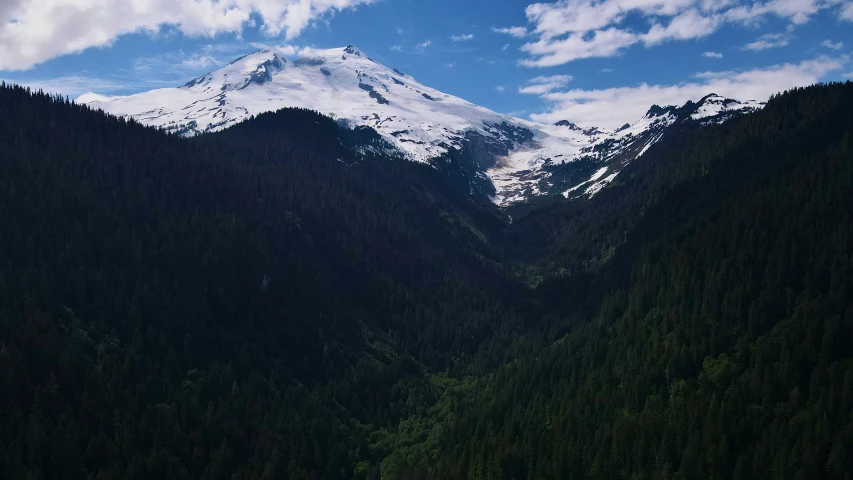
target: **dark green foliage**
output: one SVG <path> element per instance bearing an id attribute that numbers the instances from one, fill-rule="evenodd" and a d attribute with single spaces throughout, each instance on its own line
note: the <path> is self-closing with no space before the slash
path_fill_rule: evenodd
<path id="1" fill-rule="evenodd" d="M 262 117 L 220 135 L 187 141 L 19 88 L 0 89 L 0 392 L 0 471 L 54 478 L 119 477 L 258 478 L 270 467 L 270 478 L 303 472 L 308 478 L 350 476 L 357 461 L 372 460 L 365 448 L 369 424 L 386 425 L 407 414 L 409 391 L 418 389 L 424 369 L 445 368 L 473 353 L 492 332 L 517 329 L 512 301 L 522 290 L 500 273 L 484 234 L 500 223 L 493 211 L 446 187 L 433 168 L 355 151 L 352 145 L 382 147 L 370 131 L 343 131 L 332 120 L 307 111 L 290 111 Z"/>
<path id="2" fill-rule="evenodd" d="M 0 478 L 172 478 L 236 479 L 439 478 L 679 478 L 726 479 L 849 478 L 853 467 L 853 152 L 853 83 L 799 89 L 774 98 L 762 112 L 715 127 L 684 132 L 653 148 L 590 202 L 557 202 L 504 225 L 500 211 L 474 196 L 461 152 L 452 152 L 433 167 L 389 158 L 387 146 L 371 129 L 346 130 L 328 118 L 301 109 L 265 114 L 221 133 L 185 140 L 14 86 L 0 89 Z"/>
<path id="3" fill-rule="evenodd" d="M 682 149 L 656 152 L 649 160 L 683 170 L 679 181 L 664 182 L 657 165 L 638 165 L 633 176 L 590 206 L 641 204 L 647 200 L 627 196 L 655 190 L 657 198 L 638 219 L 618 219 L 635 225 L 610 262 L 595 275 L 602 295 L 594 318 L 553 342 L 549 336 L 531 334 L 543 349 L 525 353 L 489 376 L 446 392 L 432 414 L 405 421 L 421 430 L 433 431 L 430 447 L 408 454 L 421 443 L 411 434 L 401 435 L 384 465 L 387 478 L 699 478 L 716 479 L 849 478 L 853 453 L 853 407 L 849 390 L 853 369 L 853 195 L 853 84 L 799 90 L 774 99 L 763 113 L 685 138 Z M 555 291 L 571 283 L 557 282 L 547 287 Z M 659 186 L 652 189 L 642 184 L 656 178 Z"/>

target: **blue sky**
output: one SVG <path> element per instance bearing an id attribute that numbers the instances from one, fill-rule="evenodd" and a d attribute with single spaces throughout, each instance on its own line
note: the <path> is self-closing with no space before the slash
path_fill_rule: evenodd
<path id="1" fill-rule="evenodd" d="M 274 47 L 292 56 L 302 47 L 331 48 L 353 43 L 379 62 L 405 71 L 422 83 L 504 113 L 545 122 L 568 119 L 587 126 L 611 127 L 639 118 L 651 104 L 679 104 L 712 92 L 741 99 L 766 99 L 770 94 L 793 86 L 853 78 L 853 0 L 558 0 L 547 2 L 515 0 L 5 0 L 0 9 L 0 78 L 76 97 L 87 92 L 119 96 L 155 88 L 177 86 L 262 46 Z"/>

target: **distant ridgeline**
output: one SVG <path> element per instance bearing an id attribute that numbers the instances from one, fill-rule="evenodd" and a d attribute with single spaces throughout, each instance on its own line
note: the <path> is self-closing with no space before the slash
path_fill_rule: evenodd
<path id="1" fill-rule="evenodd" d="M 183 136 L 194 136 L 224 130 L 263 112 L 299 107 L 318 111 L 350 126 L 374 129 L 387 154 L 444 168 L 449 158 L 455 171 L 468 181 L 470 193 L 489 196 L 495 203 L 506 206 L 533 201 L 546 204 L 561 196 L 572 198 L 593 196 L 613 180 L 625 166 L 676 131 L 722 123 L 764 107 L 755 100 L 738 101 L 711 94 L 682 106 L 652 106 L 645 116 L 613 132 L 588 125 L 583 128 L 565 120 L 549 126 L 501 114 L 430 87 L 363 54 L 356 46 L 311 51 L 291 62 L 273 50 L 258 50 L 176 88 L 160 88 L 128 96 L 106 97 L 88 93 L 80 98 L 90 106 Z"/>
<path id="2" fill-rule="evenodd" d="M 351 129 L 312 111 L 292 109 L 256 116 L 221 132 L 186 139 L 16 86 L 0 85 L 0 459 L 2 478 L 53 479 L 497 479 L 849 479 L 853 473 L 853 132 L 853 82 L 797 89 L 772 98 L 763 110 L 702 128 L 680 128 L 656 143 L 596 195 L 500 209 L 484 195 L 471 195 L 471 168 L 451 149 L 436 166 L 399 160 L 385 138 L 368 128 Z"/>

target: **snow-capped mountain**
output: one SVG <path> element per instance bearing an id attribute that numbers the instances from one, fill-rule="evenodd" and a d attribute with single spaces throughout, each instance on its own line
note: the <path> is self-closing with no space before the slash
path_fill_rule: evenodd
<path id="1" fill-rule="evenodd" d="M 270 50 L 263 50 L 240 58 L 219 70 L 199 77 L 178 88 L 160 89 L 125 97 L 108 98 L 91 95 L 81 97 L 80 101 L 115 115 L 131 117 L 142 123 L 186 135 L 218 131 L 258 114 L 287 107 L 307 108 L 330 116 L 350 126 L 366 126 L 374 129 L 404 156 L 414 161 L 431 162 L 453 149 L 465 152 L 475 176 L 489 179 L 495 187 L 490 193 L 497 204 L 504 205 L 538 195 L 561 193 L 567 196 L 592 195 L 617 175 L 619 170 L 661 138 L 665 130 L 679 120 L 707 123 L 723 121 L 736 114 L 761 108 L 757 102 L 742 103 L 713 96 L 681 108 L 653 108 L 642 120 L 611 133 L 594 128 L 582 129 L 567 121 L 551 125 L 543 125 L 501 114 L 423 85 L 398 70 L 386 67 L 369 58 L 353 45 L 342 48 L 313 51 L 292 62 Z M 565 165 L 576 162 L 589 168 L 560 169 Z"/>
<path id="2" fill-rule="evenodd" d="M 587 142 L 578 150 L 545 158 L 535 169 L 510 168 L 490 171 L 493 180 L 500 188 L 505 202 L 509 203 L 540 195 L 552 195 L 561 194 L 567 198 L 593 196 L 617 177 L 624 167 L 647 152 L 650 147 L 660 141 L 670 132 L 676 131 L 682 126 L 703 126 L 722 123 L 736 116 L 753 112 L 763 107 L 763 103 L 753 101 L 741 102 L 711 94 L 696 102 L 689 102 L 682 107 L 653 105 L 644 117 L 632 124 L 627 124 L 612 132 L 606 132 L 596 128 L 583 129 L 568 121 L 561 121 L 554 125 L 570 131 L 578 143 Z"/>

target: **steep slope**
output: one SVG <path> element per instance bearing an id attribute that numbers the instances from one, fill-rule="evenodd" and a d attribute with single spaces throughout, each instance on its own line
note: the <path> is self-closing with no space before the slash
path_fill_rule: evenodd
<path id="1" fill-rule="evenodd" d="M 525 289 L 506 273 L 513 253 L 500 253 L 505 226 L 489 215 L 499 209 L 451 185 L 441 168 L 387 158 L 376 132 L 342 128 L 334 120 L 303 109 L 264 114 L 227 130 L 191 139 L 177 138 L 41 94 L 0 86 L 0 291 L 0 471 L 8 478 L 148 478 L 203 479 L 660 478 L 733 479 L 848 478 L 853 468 L 853 336 L 852 282 L 853 83 L 798 90 L 773 98 L 763 112 L 705 128 L 689 121 L 655 145 L 594 197 L 539 209 L 508 228 L 538 234 L 530 219 L 566 227 L 540 262 L 585 266 L 589 251 L 616 250 L 595 268 Z"/>
<path id="2" fill-rule="evenodd" d="M 680 118 L 675 114 L 689 107 L 662 109 L 617 132 L 605 132 L 595 128 L 581 129 L 567 122 L 550 125 L 542 125 L 500 114 L 418 83 L 414 78 L 375 62 L 352 45 L 342 48 L 313 51 L 291 62 L 272 50 L 259 51 L 236 60 L 223 68 L 195 79 L 178 88 L 161 89 L 130 96 L 111 99 L 88 95 L 80 98 L 92 107 L 185 135 L 219 131 L 257 114 L 287 107 L 311 109 L 330 116 L 347 125 L 373 128 L 395 149 L 409 159 L 420 162 L 433 162 L 456 151 L 463 152 L 471 185 L 488 178 L 494 188 L 480 189 L 501 206 L 542 195 L 578 193 L 591 196 L 618 173 L 620 167 L 643 153 L 647 147 L 660 139 L 664 129 Z M 761 107 L 755 103 L 743 104 L 713 96 L 700 102 L 701 109 L 690 113 L 704 124 Z M 580 161 L 566 170 L 560 167 Z"/>
<path id="3" fill-rule="evenodd" d="M 345 123 L 373 128 L 413 160 L 424 162 L 442 155 L 452 148 L 463 149 L 467 135 L 480 135 L 486 140 L 488 149 L 503 153 L 538 136 L 539 142 L 548 143 L 547 134 L 535 131 L 535 125 L 499 114 L 420 84 L 400 71 L 388 68 L 372 60 L 351 44 L 343 49 L 318 50 L 291 62 L 273 51 L 263 50 L 238 59 L 222 69 L 195 79 L 180 88 L 161 89 L 133 96 L 90 102 L 91 106 L 122 116 L 131 116 L 143 123 L 186 134 L 202 133 L 221 130 L 253 115 L 286 107 L 307 108 L 329 115 Z"/>
<path id="4" fill-rule="evenodd" d="M 358 425 L 384 425 L 407 414 L 409 391 L 421 383 L 422 369 L 442 370 L 473 353 L 496 332 L 517 331 L 523 287 L 501 273 L 490 242 L 494 206 L 450 188 L 441 171 L 420 163 L 396 161 L 351 147 L 375 140 L 374 131 L 342 129 L 334 120 L 303 109 L 268 113 L 223 132 L 192 139 L 177 138 L 52 97 L 0 85 L 0 216 L 5 234 L 0 236 L 0 456 L 0 478 L 182 478 L 191 479 L 352 478 L 354 453 L 368 440 Z M 252 459 L 273 459 L 277 464 L 268 468 Z"/>
<path id="5" fill-rule="evenodd" d="M 604 132 L 597 128 L 583 129 L 568 121 L 558 122 L 555 126 L 564 128 L 588 142 L 578 151 L 569 151 L 545 159 L 535 169 L 512 168 L 492 171 L 491 176 L 500 186 L 504 196 L 511 201 L 528 199 L 537 195 L 561 195 L 567 198 L 591 197 L 613 181 L 626 166 L 643 155 L 654 145 L 666 138 L 679 132 L 721 123 L 738 116 L 754 112 L 762 108 L 764 104 L 753 100 L 744 102 L 725 98 L 711 93 L 697 102 L 689 102 L 682 107 L 653 105 L 644 117 L 632 124 L 627 124 L 613 132 Z"/>
<path id="6" fill-rule="evenodd" d="M 647 164 L 632 171 L 638 178 L 618 185 L 584 203 L 594 213 L 606 212 L 617 195 L 641 202 L 651 177 L 683 175 L 642 218 L 607 268 L 552 287 L 549 298 L 566 302 L 563 315 L 554 315 L 552 328 L 518 342 L 505 363 L 489 375 L 434 383 L 444 396 L 423 414 L 406 420 L 380 445 L 392 452 L 383 463 L 383 478 L 737 479 L 849 479 L 853 470 L 853 312 L 853 220 L 853 116 L 853 84 L 815 86 L 774 97 L 762 113 L 687 135 L 684 142 L 656 158 L 665 168 Z M 588 285 L 600 295 L 582 322 L 569 323 L 579 305 L 562 299 L 576 297 L 575 288 Z M 582 221 L 610 223 L 593 216 Z"/>

